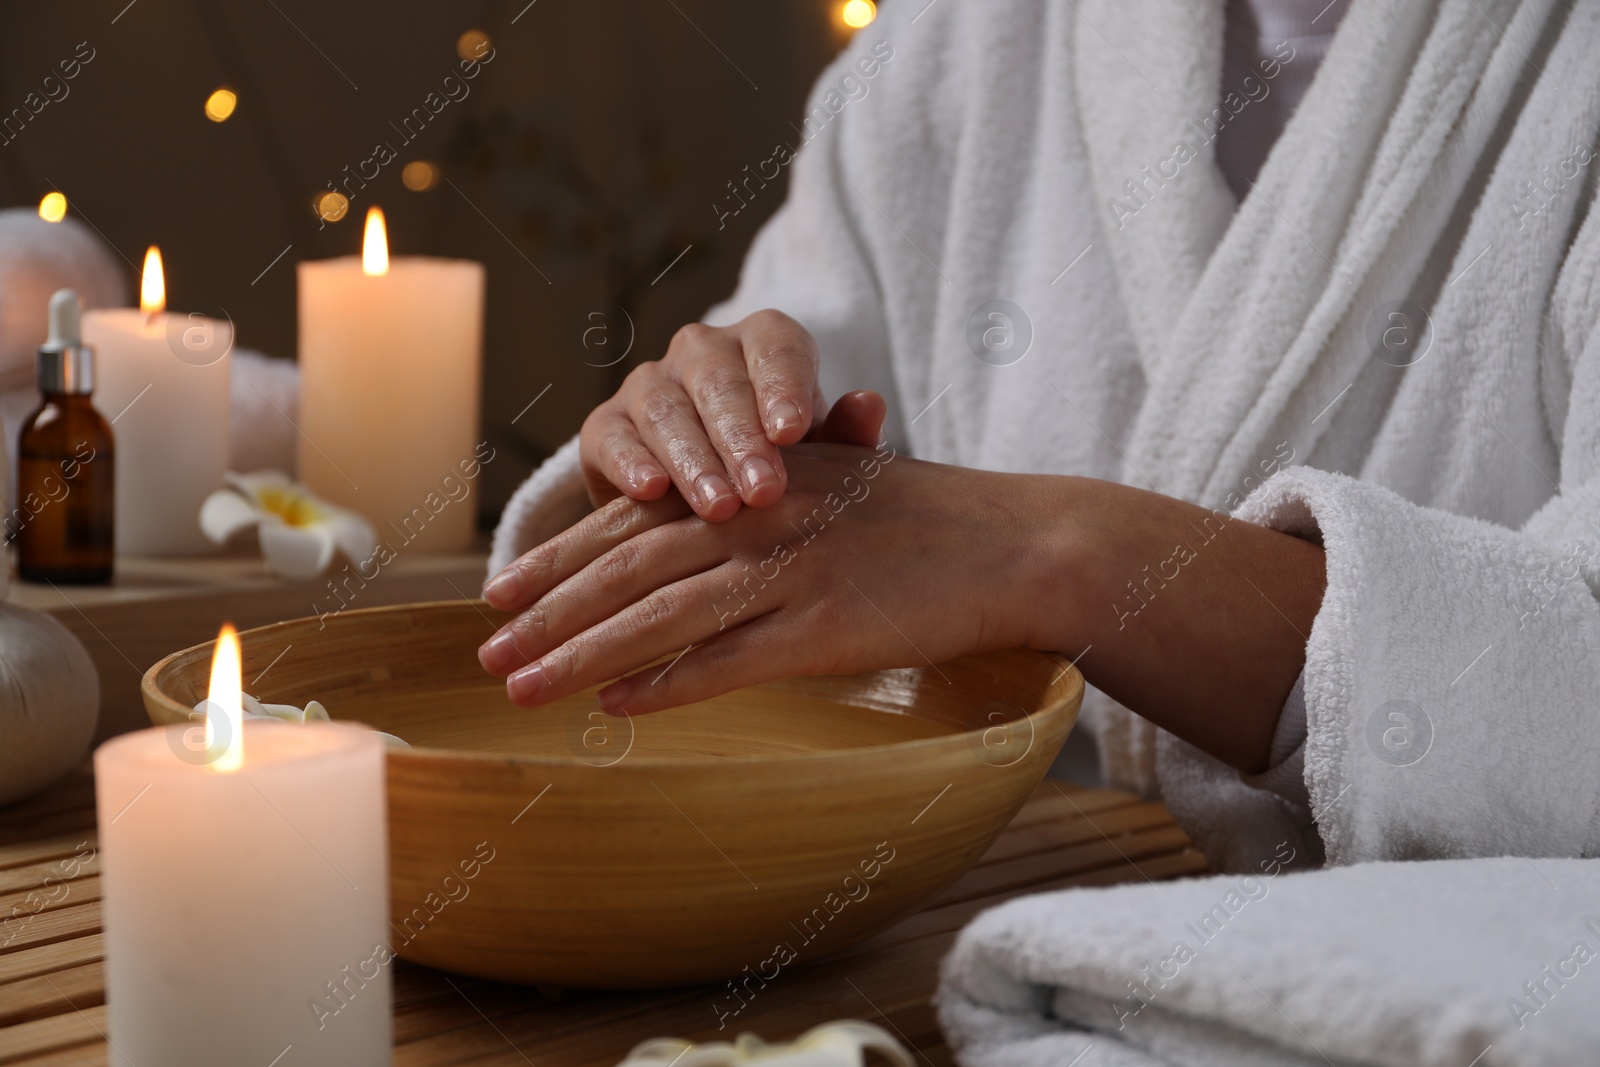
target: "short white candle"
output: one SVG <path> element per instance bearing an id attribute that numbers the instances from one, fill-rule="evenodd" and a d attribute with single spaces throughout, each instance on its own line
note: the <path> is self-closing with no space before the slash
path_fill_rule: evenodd
<path id="1" fill-rule="evenodd" d="M 320 496 L 361 513 L 376 526 L 379 538 L 396 550 L 451 551 L 469 547 L 475 526 L 476 496 L 460 497 L 463 464 L 472 462 L 478 439 L 484 275 L 481 262 L 423 257 L 388 257 L 381 212 L 369 213 L 363 256 L 298 264 L 300 400 L 299 479 Z"/>
<path id="2" fill-rule="evenodd" d="M 82 316 L 83 340 L 97 349 L 95 405 L 112 423 L 117 453 L 115 521 L 116 546 L 119 554 L 138 556 L 187 556 L 216 551 L 200 530 L 197 516 L 206 496 L 221 486 L 229 461 L 230 368 L 233 339 L 231 323 L 194 315 L 165 313 L 165 290 L 158 249 L 147 251 L 139 308 L 90 310 Z"/>
<path id="3" fill-rule="evenodd" d="M 383 743 L 375 732 L 355 726 L 251 721 L 241 727 L 242 759 L 235 770 L 222 747 L 186 744 L 184 727 L 146 729 L 107 741 L 94 754 L 103 878 L 110 1063 L 136 1065 L 267 1064 L 302 1067 L 373 1067 L 391 1064 L 391 1002 L 387 920 L 388 897 Z"/>

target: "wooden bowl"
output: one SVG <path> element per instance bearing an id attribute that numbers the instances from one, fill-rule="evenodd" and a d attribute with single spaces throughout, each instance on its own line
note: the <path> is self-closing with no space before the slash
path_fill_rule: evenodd
<path id="1" fill-rule="evenodd" d="M 1022 649 L 970 656 L 933 667 L 789 679 L 638 719 L 607 717 L 589 692 L 534 711 L 509 704 L 500 681 L 482 672 L 474 651 L 507 617 L 480 602 L 459 601 L 357 610 L 265 626 L 242 633 L 245 688 L 267 703 L 322 702 L 335 719 L 355 719 L 404 738 L 416 747 L 390 750 L 387 774 L 393 949 L 423 964 L 487 978 L 565 987 L 642 988 L 765 975 L 861 941 L 918 908 L 974 864 L 1042 778 L 1075 720 L 1084 689 L 1080 674 L 1061 658 Z M 155 723 L 182 722 L 207 692 L 211 643 L 167 656 L 142 679 L 145 705 Z"/>

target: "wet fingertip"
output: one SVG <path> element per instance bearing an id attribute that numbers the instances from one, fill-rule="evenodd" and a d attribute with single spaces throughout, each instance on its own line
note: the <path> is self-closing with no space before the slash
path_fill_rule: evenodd
<path id="1" fill-rule="evenodd" d="M 523 583 L 521 574 L 514 566 L 501 571 L 489 580 L 482 589 L 482 595 L 485 601 L 497 608 L 508 609 L 512 606 L 522 591 Z"/>
<path id="2" fill-rule="evenodd" d="M 748 503 L 765 491 L 777 487 L 779 483 L 779 476 L 773 464 L 763 457 L 757 456 L 748 459 L 742 467 L 744 497 Z"/>
<path id="3" fill-rule="evenodd" d="M 743 505 L 742 499 L 736 495 L 729 495 L 698 506 L 697 511 L 703 519 L 712 522 L 723 522 L 733 517 Z"/>
<path id="4" fill-rule="evenodd" d="M 534 706 L 548 688 L 548 680 L 545 676 L 543 664 L 539 662 L 534 662 L 510 674 L 507 680 L 507 693 L 512 702 L 525 707 Z"/>
<path id="5" fill-rule="evenodd" d="M 670 479 L 664 470 L 652 466 L 633 468 L 628 475 L 628 495 L 637 499 L 652 500 L 661 497 L 670 485 Z"/>
<path id="6" fill-rule="evenodd" d="M 481 666 L 489 673 L 502 676 L 508 675 L 516 666 L 518 655 L 513 634 L 508 630 L 502 630 L 479 648 L 478 655 Z"/>
<path id="7" fill-rule="evenodd" d="M 772 505 L 782 498 L 783 492 L 783 484 L 781 481 L 767 483 L 756 489 L 747 490 L 741 494 L 745 505 L 757 508 L 764 508 Z"/>
<path id="8" fill-rule="evenodd" d="M 770 405 L 767 412 L 768 436 L 775 443 L 783 444 L 792 443 L 804 433 L 803 416 L 800 407 L 791 400 L 778 400 Z"/>
<path id="9" fill-rule="evenodd" d="M 722 521 L 737 511 L 741 503 L 739 495 L 727 480 L 718 475 L 706 474 L 696 480 L 693 504 L 700 516 L 711 521 Z"/>
<path id="10" fill-rule="evenodd" d="M 632 679 L 625 677 L 604 687 L 597 692 L 597 699 L 602 710 L 612 714 L 625 715 L 620 706 L 634 692 L 636 685 Z"/>

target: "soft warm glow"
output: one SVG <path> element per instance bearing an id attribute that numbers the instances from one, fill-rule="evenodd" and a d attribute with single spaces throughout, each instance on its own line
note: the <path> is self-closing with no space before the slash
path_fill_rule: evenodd
<path id="1" fill-rule="evenodd" d="M 409 163 L 403 168 L 401 176 L 403 183 L 408 190 L 420 192 L 429 190 L 437 184 L 439 173 L 438 169 L 431 161 L 417 160 Z"/>
<path id="2" fill-rule="evenodd" d="M 490 37 L 481 30 L 469 29 L 460 35 L 456 44 L 457 53 L 460 59 L 470 62 L 481 59 L 492 47 Z"/>
<path id="3" fill-rule="evenodd" d="M 234 112 L 237 105 L 237 96 L 233 91 L 223 88 L 219 88 L 212 92 L 205 102 L 205 114 L 211 121 L 219 123 L 226 121 Z"/>
<path id="4" fill-rule="evenodd" d="M 152 245 L 147 250 L 141 277 L 141 288 L 140 307 L 147 314 L 155 314 L 164 310 L 166 298 L 163 266 L 158 248 Z"/>
<path id="5" fill-rule="evenodd" d="M 349 200 L 342 194 L 335 191 L 319 193 L 313 200 L 315 212 L 326 222 L 336 222 L 345 217 L 349 208 Z"/>
<path id="6" fill-rule="evenodd" d="M 383 276 L 389 271 L 389 259 L 384 217 L 380 208 L 375 206 L 368 209 L 366 220 L 363 244 L 362 263 L 364 273 L 370 276 Z"/>
<path id="7" fill-rule="evenodd" d="M 243 761 L 243 735 L 241 650 L 237 632 L 231 623 L 224 623 L 215 644 L 206 709 L 206 745 L 208 753 L 214 749 L 217 727 L 225 726 L 228 741 L 225 749 L 211 764 L 214 770 L 226 772 L 239 769 Z"/>
<path id="8" fill-rule="evenodd" d="M 872 23 L 876 16 L 876 6 L 872 0 L 846 0 L 841 9 L 840 16 L 845 25 L 853 29 L 860 29 Z"/>
<path id="9" fill-rule="evenodd" d="M 60 221 L 65 217 L 68 205 L 65 196 L 59 192 L 53 191 L 46 194 L 42 199 L 39 206 L 39 216 L 45 221 L 54 223 Z"/>

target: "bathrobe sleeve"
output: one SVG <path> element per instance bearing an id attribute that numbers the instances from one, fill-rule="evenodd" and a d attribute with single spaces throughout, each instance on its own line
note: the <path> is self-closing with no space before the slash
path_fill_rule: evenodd
<path id="1" fill-rule="evenodd" d="M 780 170 L 789 170 L 788 197 L 757 235 L 745 259 L 737 291 L 703 317 L 711 325 L 727 325 L 763 308 L 777 308 L 799 321 L 816 339 L 820 354 L 819 380 L 828 402 L 849 390 L 874 388 L 891 400 L 884 436 L 897 443 L 902 438 L 880 288 L 860 229 L 879 175 L 892 182 L 896 167 L 886 159 L 866 119 L 875 79 L 884 75 L 884 36 L 861 32 L 817 80 L 798 131 L 729 179 L 744 195 L 724 194 L 713 207 L 724 241 L 736 241 L 751 223 L 750 206 L 782 194 L 771 183 Z M 489 574 L 568 526 L 589 509 L 574 438 L 555 453 L 510 499 L 492 539 Z"/>
<path id="2" fill-rule="evenodd" d="M 1496 855 L 1600 856 L 1600 408 L 1600 330 L 1595 330 L 1575 362 L 1561 447 L 1558 491 L 1518 530 L 1416 505 L 1381 487 L 1307 468 L 1291 468 L 1265 483 L 1240 509 L 1239 517 L 1321 542 L 1326 552 L 1327 592 L 1308 638 L 1304 685 L 1307 732 L 1303 767 L 1316 827 L 1298 825 L 1290 805 L 1170 735 L 1162 738 L 1159 762 L 1164 796 L 1215 864 L 1234 870 L 1252 865 L 1282 840 L 1297 840 L 1334 862 Z"/>

